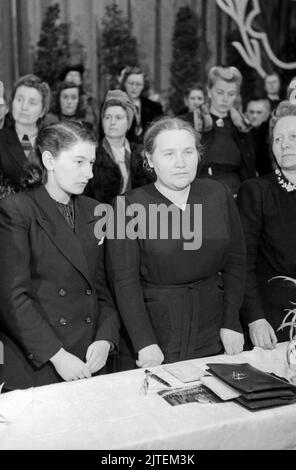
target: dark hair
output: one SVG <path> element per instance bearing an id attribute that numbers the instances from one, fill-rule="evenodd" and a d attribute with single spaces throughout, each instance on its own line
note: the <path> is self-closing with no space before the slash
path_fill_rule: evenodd
<path id="1" fill-rule="evenodd" d="M 175 117 L 161 117 L 151 123 L 144 135 L 144 151 L 147 167 L 147 162 L 146 153 L 150 155 L 154 152 L 155 148 L 155 142 L 157 137 L 160 133 L 164 131 L 175 130 L 185 130 L 191 133 L 195 140 L 195 145 L 198 152 L 199 158 L 200 167 L 202 163 L 202 152 L 203 148 L 201 144 L 201 136 L 193 127 L 189 122 L 179 118 Z"/>
<path id="2" fill-rule="evenodd" d="M 43 107 L 44 115 L 49 111 L 51 98 L 51 93 L 49 85 L 41 80 L 38 76 L 32 74 L 28 74 L 21 77 L 15 82 L 12 93 L 11 100 L 11 105 L 13 101 L 18 88 L 21 86 L 25 86 L 27 87 L 34 88 L 41 94 Z"/>
<path id="3" fill-rule="evenodd" d="M 59 77 L 60 81 L 64 81 L 66 77 L 69 72 L 74 71 L 79 72 L 81 76 L 82 77 L 85 71 L 84 65 L 82 63 L 78 63 L 78 64 L 69 65 L 64 68 L 60 74 L 61 75 Z"/>
<path id="4" fill-rule="evenodd" d="M 205 89 L 203 85 L 201 83 L 197 82 L 192 84 L 186 88 L 184 94 L 184 98 L 187 98 L 190 94 L 192 91 L 197 90 L 202 91 L 205 97 Z"/>
<path id="5" fill-rule="evenodd" d="M 47 171 L 43 164 L 42 157 L 42 153 L 45 151 L 49 151 L 56 158 L 62 151 L 70 149 L 73 146 L 80 141 L 87 142 L 97 145 L 96 139 L 92 131 L 84 124 L 78 121 L 63 120 L 56 124 L 52 124 L 45 127 L 40 130 L 37 136 L 35 144 L 35 148 L 29 155 L 25 168 L 27 175 L 24 182 L 25 187 L 45 184 L 47 180 Z"/>
<path id="6" fill-rule="evenodd" d="M 75 113 L 75 117 L 79 120 L 85 118 L 86 111 L 85 110 L 83 100 L 83 95 L 81 87 L 76 84 L 72 82 L 66 81 L 67 82 L 62 82 L 59 86 L 55 94 L 55 103 L 53 109 L 53 113 L 57 114 L 58 115 L 62 114 L 60 102 L 60 96 L 62 91 L 68 89 L 73 88 L 77 88 L 78 90 L 78 94 L 79 98 L 77 108 Z"/>

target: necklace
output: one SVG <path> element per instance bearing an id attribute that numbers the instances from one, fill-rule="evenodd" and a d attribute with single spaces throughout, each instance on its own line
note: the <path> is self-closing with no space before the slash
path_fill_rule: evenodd
<path id="1" fill-rule="evenodd" d="M 296 191 L 296 185 L 294 184 L 286 178 L 278 168 L 277 167 L 274 171 L 278 183 L 285 191 L 289 192 Z"/>

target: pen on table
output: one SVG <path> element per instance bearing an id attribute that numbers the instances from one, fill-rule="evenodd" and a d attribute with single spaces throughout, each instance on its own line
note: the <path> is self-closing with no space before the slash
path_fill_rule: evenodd
<path id="1" fill-rule="evenodd" d="M 171 387 L 171 385 L 166 381 L 157 375 L 146 369 L 145 372 L 147 374 L 152 378 L 159 382 L 168 387 Z"/>

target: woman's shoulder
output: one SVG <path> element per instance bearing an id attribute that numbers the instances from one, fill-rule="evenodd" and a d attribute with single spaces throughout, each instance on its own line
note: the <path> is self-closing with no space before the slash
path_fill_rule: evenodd
<path id="1" fill-rule="evenodd" d="M 11 215 L 15 214 L 20 214 L 21 217 L 28 220 L 30 219 L 30 214 L 32 214 L 34 210 L 35 205 L 34 201 L 32 197 L 32 191 L 29 190 L 8 195 L 0 200 L 0 210 Z"/>
<path id="2" fill-rule="evenodd" d="M 195 193 L 200 194 L 198 193 L 209 194 L 207 195 L 213 194 L 218 196 L 230 193 L 230 191 L 227 186 L 223 183 L 219 181 L 208 178 L 199 178 L 197 177 L 191 184 L 192 188 L 192 192 Z"/>
<path id="3" fill-rule="evenodd" d="M 246 191 L 257 192 L 264 192 L 273 187 L 275 187 L 275 183 L 274 178 L 272 173 L 270 173 L 270 174 L 245 180 L 242 184 L 239 190 L 239 194 Z"/>

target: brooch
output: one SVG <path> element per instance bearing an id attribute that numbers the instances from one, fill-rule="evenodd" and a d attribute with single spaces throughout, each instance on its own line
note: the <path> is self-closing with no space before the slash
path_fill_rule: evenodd
<path id="1" fill-rule="evenodd" d="M 216 120 L 216 123 L 217 127 L 224 127 L 224 122 L 222 118 L 220 118 Z"/>

